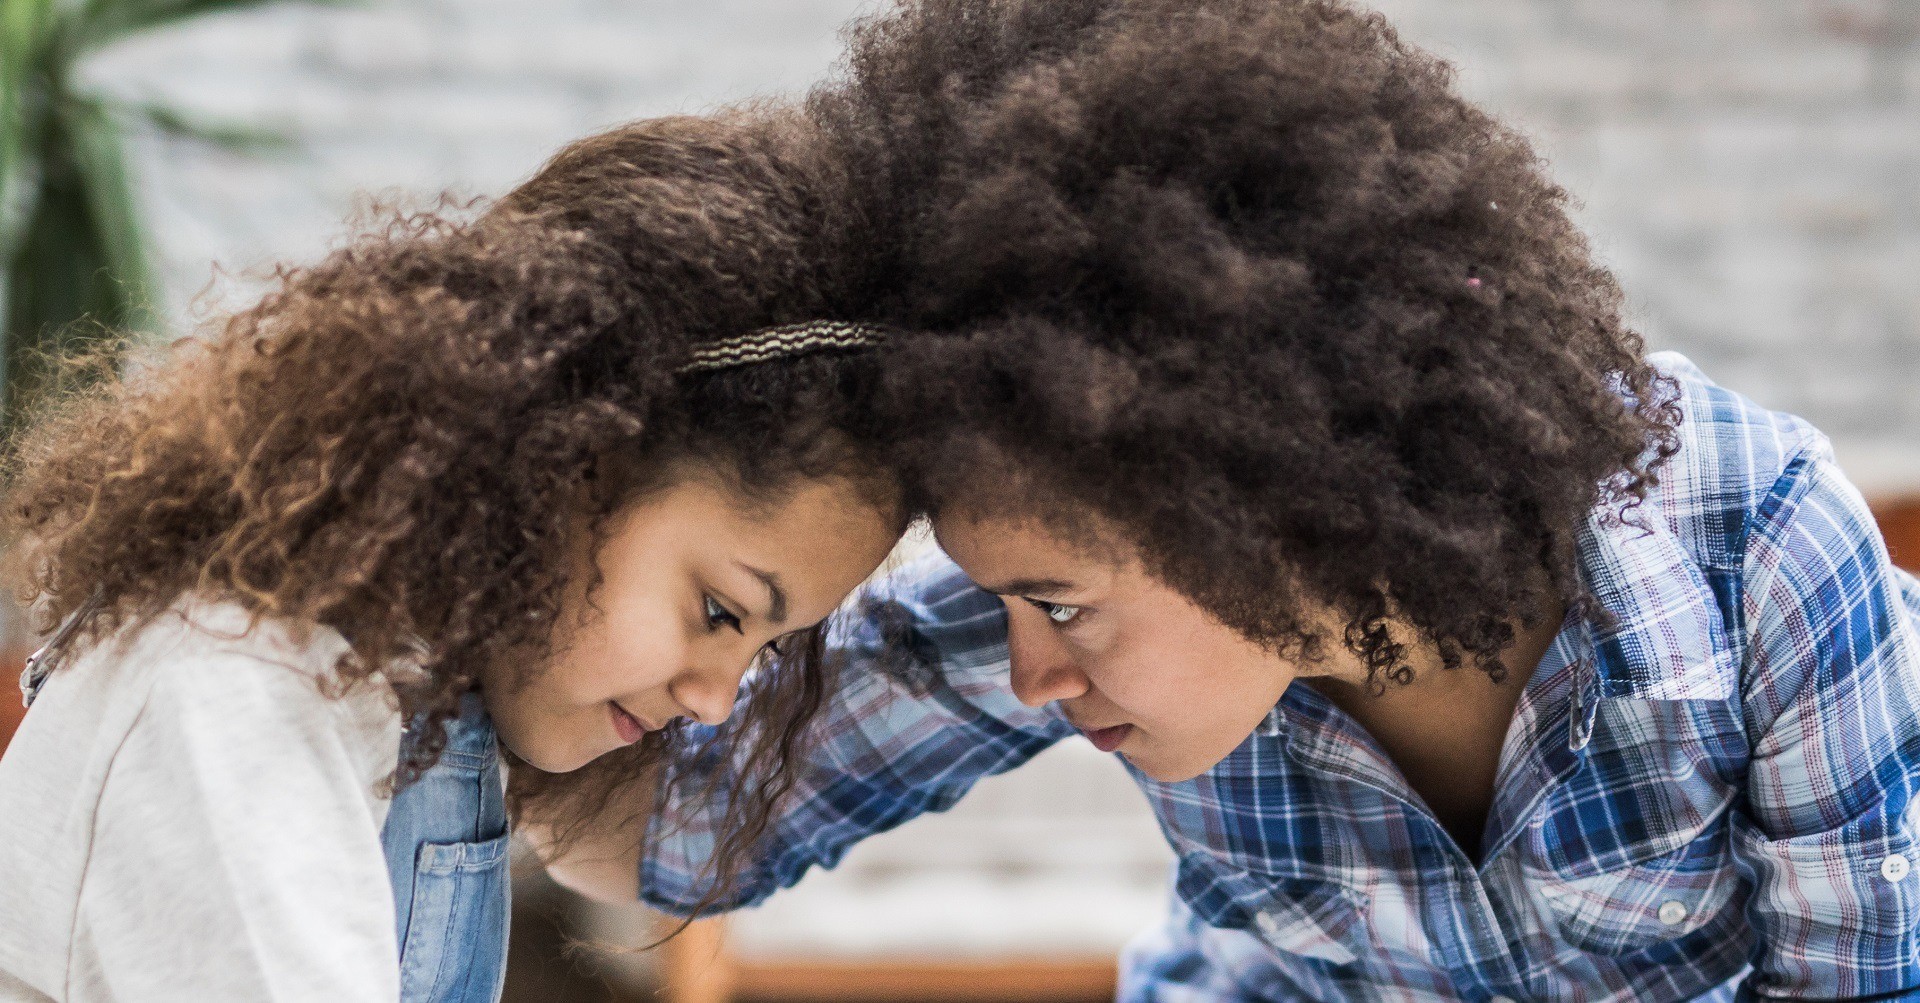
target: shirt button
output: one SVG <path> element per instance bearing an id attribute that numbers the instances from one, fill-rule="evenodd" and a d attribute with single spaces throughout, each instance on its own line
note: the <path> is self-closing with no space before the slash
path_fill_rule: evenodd
<path id="1" fill-rule="evenodd" d="M 1880 870 L 1884 879 L 1890 882 L 1898 882 L 1904 879 L 1909 873 L 1911 869 L 1909 860 L 1906 856 L 1897 853 L 1887 856 L 1882 860 Z"/>
<path id="2" fill-rule="evenodd" d="M 1657 914 L 1660 921 L 1666 926 L 1675 926 L 1685 920 L 1688 914 L 1688 910 L 1684 903 L 1676 900 L 1670 900 L 1661 905 Z"/>

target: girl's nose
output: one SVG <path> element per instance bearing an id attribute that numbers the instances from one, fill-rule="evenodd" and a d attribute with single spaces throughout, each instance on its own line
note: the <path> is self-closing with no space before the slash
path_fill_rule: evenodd
<path id="1" fill-rule="evenodd" d="M 1009 647 L 1011 667 L 1011 684 L 1016 697 L 1028 706 L 1041 707 L 1048 703 L 1080 697 L 1090 689 L 1090 682 L 1046 622 L 1036 610 L 1029 616 L 1009 609 Z"/>
<path id="2" fill-rule="evenodd" d="M 748 666 L 743 664 L 738 670 L 690 669 L 682 673 L 669 687 L 670 696 L 697 722 L 707 725 L 719 725 L 729 718 L 737 700 L 740 683 Z"/>

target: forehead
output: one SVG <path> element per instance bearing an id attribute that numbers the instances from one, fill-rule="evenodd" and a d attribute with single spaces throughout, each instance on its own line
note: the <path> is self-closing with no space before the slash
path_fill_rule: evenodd
<path id="1" fill-rule="evenodd" d="M 1111 581 L 1125 562 L 1122 549 L 1079 534 L 1069 535 L 1053 531 L 1036 519 L 949 513 L 934 519 L 933 529 L 938 544 L 975 582 L 992 591 L 1023 592 L 1031 583 L 1055 583 L 1064 588 L 1094 588 Z"/>
<path id="2" fill-rule="evenodd" d="M 715 478 L 694 477 L 681 480 L 643 501 L 631 515 L 638 528 L 713 559 L 741 562 L 778 575 L 802 607 L 833 604 L 883 559 L 895 539 L 890 512 L 884 512 L 851 485 L 838 481 L 807 482 L 773 499 L 748 500 Z"/>

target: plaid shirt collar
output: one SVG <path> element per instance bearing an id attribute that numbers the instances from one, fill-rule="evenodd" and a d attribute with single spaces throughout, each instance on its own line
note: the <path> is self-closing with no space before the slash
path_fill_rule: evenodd
<path id="1" fill-rule="evenodd" d="M 1667 701 L 1728 699 L 1738 672 L 1738 649 L 1727 637 L 1724 620 L 1735 611 L 1713 609 L 1714 595 L 1704 572 L 1661 519 L 1648 519 L 1644 527 L 1627 525 L 1598 512 L 1591 514 L 1578 539 L 1580 581 L 1613 622 L 1592 632 L 1599 697 Z"/>
<path id="2" fill-rule="evenodd" d="M 1584 747 L 1600 700 L 1617 699 L 1668 701 L 1730 699 L 1737 676 L 1737 651 L 1727 637 L 1721 613 L 1707 607 L 1715 593 L 1708 587 L 1705 571 L 1695 562 L 1672 531 L 1656 519 L 1634 526 L 1597 511 L 1590 514 L 1577 539 L 1579 580 L 1605 617 L 1568 624 L 1585 635 L 1578 648 L 1592 652 L 1593 662 L 1574 667 L 1578 675 L 1568 693 L 1565 719 L 1571 722 L 1568 747 L 1575 752 Z M 1289 696 L 1295 701 L 1295 709 L 1324 724 L 1327 716 L 1314 698 L 1292 687 L 1255 730 L 1256 737 L 1276 738 L 1286 730 Z M 1540 723 L 1562 720 L 1559 715 L 1542 715 Z M 1611 620 L 1603 627 L 1594 620 Z"/>

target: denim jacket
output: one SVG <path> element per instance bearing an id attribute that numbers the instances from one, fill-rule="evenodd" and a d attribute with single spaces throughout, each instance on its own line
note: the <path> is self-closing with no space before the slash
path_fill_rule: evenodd
<path id="1" fill-rule="evenodd" d="M 463 696 L 459 718 L 449 723 L 447 745 L 433 767 L 394 796 L 382 835 L 394 894 L 402 1003 L 492 1003 L 500 998 L 505 971 L 510 903 L 508 832 L 501 771 L 493 726 L 477 693 Z"/>

